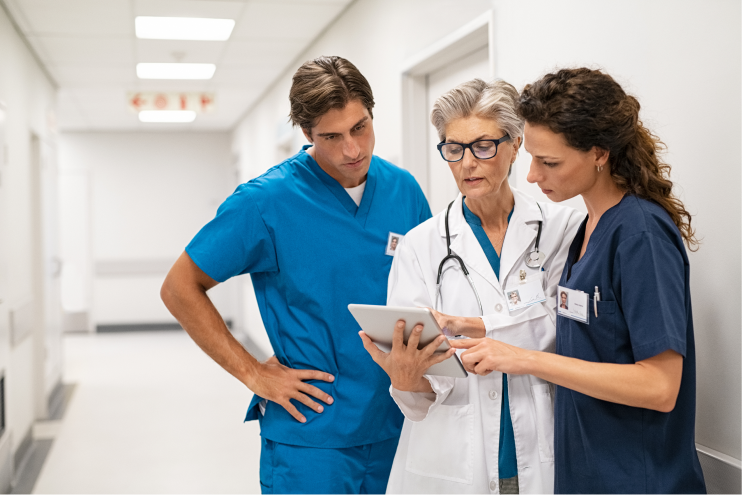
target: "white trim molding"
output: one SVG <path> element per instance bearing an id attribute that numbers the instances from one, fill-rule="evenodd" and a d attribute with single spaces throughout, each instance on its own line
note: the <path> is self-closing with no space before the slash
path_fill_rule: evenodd
<path id="1" fill-rule="evenodd" d="M 13 460 L 11 448 L 11 434 L 6 424 L 6 428 L 0 437 L 0 493 L 9 494 L 12 488 L 13 468 Z"/>
<path id="2" fill-rule="evenodd" d="M 13 307 L 9 313 L 10 329 L 11 343 L 13 347 L 17 346 L 32 334 L 33 330 L 38 323 L 38 312 L 35 300 L 29 299 L 20 304 Z"/>
<path id="3" fill-rule="evenodd" d="M 427 113 L 427 78 L 429 74 L 442 68 L 448 64 L 481 48 L 488 47 L 489 51 L 490 79 L 495 76 L 494 22 L 494 14 L 491 9 L 404 61 L 400 69 L 402 84 L 402 166 L 414 175 L 427 196 L 430 191 L 427 163 L 428 157 L 427 129 L 429 125 Z"/>
<path id="4" fill-rule="evenodd" d="M 704 474 L 707 490 L 709 494 L 739 494 L 742 489 L 742 462 L 735 458 L 700 444 L 696 444 L 699 461 Z"/>
<path id="5" fill-rule="evenodd" d="M 410 76 L 424 76 L 443 67 L 448 64 L 468 54 L 486 46 L 490 46 L 490 54 L 491 78 L 494 67 L 493 41 L 494 37 L 494 18 L 493 11 L 489 10 L 406 60 L 402 66 L 402 74 Z"/>

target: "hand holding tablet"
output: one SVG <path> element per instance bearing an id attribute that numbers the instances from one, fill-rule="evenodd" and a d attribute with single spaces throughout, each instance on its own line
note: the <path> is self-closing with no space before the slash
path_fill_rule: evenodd
<path id="1" fill-rule="evenodd" d="M 420 387 L 426 386 L 429 392 L 428 381 L 422 378 L 423 374 L 463 378 L 467 376 L 466 372 L 446 339 L 429 309 L 350 304 L 349 309 L 363 330 L 360 334 L 366 349 L 377 364 L 385 370 L 392 380 L 394 387 L 401 390 L 418 391 Z"/>

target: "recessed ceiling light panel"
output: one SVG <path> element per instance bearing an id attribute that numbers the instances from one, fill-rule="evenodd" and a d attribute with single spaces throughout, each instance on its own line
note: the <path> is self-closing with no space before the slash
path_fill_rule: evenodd
<path id="1" fill-rule="evenodd" d="M 156 110 L 154 111 L 142 111 L 138 114 L 140 122 L 155 123 L 186 123 L 193 122 L 196 117 L 196 112 L 192 111 L 174 111 Z"/>
<path id="2" fill-rule="evenodd" d="M 216 68 L 215 64 L 191 63 L 138 63 L 136 68 L 137 76 L 141 79 L 212 79 Z"/>
<path id="3" fill-rule="evenodd" d="M 141 39 L 193 40 L 222 41 L 229 39 L 235 24 L 235 20 L 229 19 L 195 18 L 175 17 L 161 17 L 139 16 L 135 18 L 135 35 Z"/>

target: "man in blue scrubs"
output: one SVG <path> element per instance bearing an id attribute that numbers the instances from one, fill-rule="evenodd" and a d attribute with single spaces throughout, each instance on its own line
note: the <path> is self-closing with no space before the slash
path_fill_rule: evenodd
<path id="1" fill-rule="evenodd" d="M 262 442 L 260 476 L 263 493 L 381 493 L 385 491 L 403 419 L 388 393 L 389 377 L 373 363 L 357 336 L 358 326 L 346 307 L 350 303 L 384 304 L 393 251 L 389 252 L 389 239 L 402 235 L 432 215 L 419 185 L 409 173 L 374 155 L 373 96 L 367 80 L 350 62 L 339 57 L 322 57 L 304 64 L 294 76 L 290 95 L 292 123 L 301 127 L 310 145 L 257 178 L 241 185 L 220 207 L 215 218 L 201 229 L 169 272 L 160 294 L 171 312 L 206 353 L 255 393 L 246 420 L 260 419 Z M 261 364 L 235 340 L 205 293 L 219 282 L 250 272 L 261 316 L 276 356 Z"/>

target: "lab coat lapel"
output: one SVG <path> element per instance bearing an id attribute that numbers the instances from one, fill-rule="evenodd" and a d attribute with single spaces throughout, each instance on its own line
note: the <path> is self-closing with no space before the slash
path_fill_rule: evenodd
<path id="1" fill-rule="evenodd" d="M 462 204 L 463 198 L 460 193 L 452 206 L 449 216 L 449 225 L 451 236 L 451 250 L 463 260 L 469 270 L 476 272 L 501 292 L 500 284 L 489 262 L 476 237 L 464 217 Z M 441 217 L 440 231 L 445 240 L 445 232 L 444 217 Z"/>
<path id="2" fill-rule="evenodd" d="M 500 265 L 500 280 L 505 285 L 510 272 L 520 263 L 527 252 L 531 250 L 535 242 L 538 226 L 538 221 L 543 220 L 542 214 L 535 200 L 511 187 L 515 200 L 515 207 L 505 237 L 501 254 Z"/>

